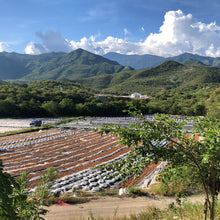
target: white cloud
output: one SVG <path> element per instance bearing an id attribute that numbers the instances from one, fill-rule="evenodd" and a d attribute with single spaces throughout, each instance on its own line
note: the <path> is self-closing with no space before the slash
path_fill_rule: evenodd
<path id="1" fill-rule="evenodd" d="M 29 42 L 26 47 L 25 49 L 25 53 L 27 54 L 36 55 L 49 52 L 45 47 L 40 44 L 35 43 L 33 42 Z"/>
<path id="2" fill-rule="evenodd" d="M 167 57 L 177 55 L 185 52 L 196 53 L 201 55 L 214 56 L 220 56 L 220 27 L 214 22 L 207 24 L 198 21 L 190 14 L 185 14 L 180 10 L 175 11 L 169 11 L 165 14 L 163 23 L 158 33 L 152 33 L 146 37 L 144 41 L 135 42 L 131 42 L 124 39 L 111 36 L 106 37 L 103 41 L 98 41 L 97 38 L 100 37 L 100 33 L 98 36 L 84 37 L 77 41 L 64 39 L 60 32 L 56 32 L 49 30 L 44 34 L 40 31 L 35 34 L 42 41 L 42 45 L 31 42 L 27 46 L 26 53 L 36 54 L 38 53 L 54 51 L 60 51 L 69 52 L 78 48 L 82 48 L 91 52 L 102 55 L 108 52 L 116 52 L 124 54 L 153 54 Z M 130 32 L 125 28 L 123 33 L 126 35 Z M 144 27 L 140 28 L 144 33 Z"/>
<path id="3" fill-rule="evenodd" d="M 11 50 L 8 44 L 9 43 L 4 42 L 0 42 L 0 52 L 6 51 L 7 52 L 11 52 Z"/>
<path id="4" fill-rule="evenodd" d="M 216 49 L 220 47 L 220 36 L 218 32 L 220 29 L 215 23 L 205 24 L 201 22 L 196 21 L 191 14 L 186 15 L 180 10 L 176 11 L 170 11 L 165 14 L 163 25 L 160 28 L 160 33 L 151 33 L 146 39 L 143 44 L 143 51 L 146 51 L 147 53 L 151 53 L 164 56 L 170 56 L 177 55 L 184 52 L 188 52 L 195 53 L 203 55 L 210 55 L 209 50 L 211 45 Z M 212 50 L 212 55 L 215 56 L 218 54 L 213 53 L 213 48 Z"/>

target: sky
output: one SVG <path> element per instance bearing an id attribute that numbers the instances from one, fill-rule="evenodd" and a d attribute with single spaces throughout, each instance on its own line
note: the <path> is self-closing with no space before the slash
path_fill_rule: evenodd
<path id="1" fill-rule="evenodd" d="M 32 55 L 51 52 L 70 52 L 78 48 L 81 48 L 96 54 L 102 55 L 111 52 L 115 52 L 128 55 L 135 54 L 141 55 L 146 54 L 151 54 L 165 57 L 174 56 L 187 52 L 205 56 L 220 57 L 220 0 L 0 0 L 0 51 L 13 52 Z"/>

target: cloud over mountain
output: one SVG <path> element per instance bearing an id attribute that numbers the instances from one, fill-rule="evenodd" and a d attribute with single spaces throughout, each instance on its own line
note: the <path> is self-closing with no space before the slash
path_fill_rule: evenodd
<path id="1" fill-rule="evenodd" d="M 69 52 L 72 50 L 71 46 L 69 42 L 63 38 L 60 32 L 56 32 L 51 30 L 47 30 L 43 35 L 42 31 L 39 31 L 35 33 L 38 38 L 42 41 L 42 44 L 40 44 L 32 42 L 28 43 L 25 49 L 26 54 L 38 54 L 50 52 Z"/>
<path id="2" fill-rule="evenodd" d="M 11 50 L 9 46 L 6 42 L 0 42 L 0 52 L 1 52 L 5 51 L 10 52 Z"/>
<path id="3" fill-rule="evenodd" d="M 79 41 L 69 40 L 63 38 L 60 32 L 56 32 L 49 30 L 43 34 L 41 30 L 35 34 L 42 42 L 42 44 L 31 42 L 26 46 L 25 52 L 28 54 L 36 54 L 54 51 L 55 52 L 69 52 L 78 48 L 82 48 L 91 52 L 102 55 L 109 52 L 115 52 L 123 54 L 153 54 L 167 57 L 168 56 L 172 56 L 180 54 L 184 52 L 196 53 L 201 55 L 212 56 L 220 56 L 220 27 L 214 22 L 207 24 L 198 21 L 190 14 L 185 14 L 180 10 L 175 11 L 169 11 L 165 14 L 163 23 L 158 33 L 152 33 L 146 37 L 144 41 L 132 42 L 125 39 L 109 36 L 98 42 L 94 36 L 81 38 Z"/>

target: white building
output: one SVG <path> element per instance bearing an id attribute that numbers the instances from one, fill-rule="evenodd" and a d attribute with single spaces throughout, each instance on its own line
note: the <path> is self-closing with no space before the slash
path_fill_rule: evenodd
<path id="1" fill-rule="evenodd" d="M 145 97 L 139 93 L 133 93 L 132 95 L 131 93 L 131 98 L 137 98 L 141 99 Z"/>

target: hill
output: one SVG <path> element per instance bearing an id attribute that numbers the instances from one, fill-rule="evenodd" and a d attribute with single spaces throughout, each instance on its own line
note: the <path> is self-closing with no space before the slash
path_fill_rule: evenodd
<path id="1" fill-rule="evenodd" d="M 69 80 L 80 78 L 85 78 L 103 74 L 108 74 L 117 73 L 127 69 L 127 70 L 131 70 L 132 68 L 119 65 L 116 61 L 112 61 L 102 57 L 103 56 L 96 55 L 81 49 L 77 49 L 77 50 L 51 60 L 49 62 L 45 63 L 37 68 L 36 68 L 29 74 L 22 78 L 24 80 L 39 80 L 71 79 Z"/>
<path id="2" fill-rule="evenodd" d="M 166 61 L 170 60 L 175 61 L 180 63 L 184 63 L 188 59 L 196 61 L 200 63 L 201 64 L 203 64 L 216 67 L 220 67 L 220 58 L 218 57 L 216 58 L 203 56 L 195 55 L 197 54 L 184 53 L 180 55 L 166 58 L 164 57 L 153 55 L 145 54 L 147 55 L 125 55 L 111 52 L 104 55 L 107 58 L 116 61 L 122 65 L 128 65 L 132 67 L 137 70 L 140 69 L 149 68 L 154 67 Z"/>
<path id="3" fill-rule="evenodd" d="M 50 53 L 38 55 L 31 55 L 14 53 L 1 52 L 0 55 L 0 80 L 3 80 L 18 79 L 22 77 L 31 72 L 40 65 L 41 65 L 50 61 L 50 60 L 63 55 L 65 53 Z"/>
<path id="4" fill-rule="evenodd" d="M 204 65 L 192 64 L 194 65 L 184 65 L 174 61 L 167 61 L 153 68 L 131 71 L 127 71 L 110 75 L 105 75 L 84 79 L 77 81 L 89 87 L 98 90 L 99 92 L 108 94 L 110 93 L 122 95 L 129 95 L 136 92 L 153 97 L 144 108 L 149 113 L 153 113 L 157 112 L 171 114 L 196 115 L 207 115 L 219 118 L 220 112 L 220 108 L 218 102 L 219 98 L 220 76 L 220 67 L 212 67 Z"/>
<path id="5" fill-rule="evenodd" d="M 63 53 L 52 53 L 37 55 L 29 55 L 13 53 L 8 53 L 4 52 L 0 53 L 0 80 L 8 80 L 15 79 L 23 81 L 43 80 L 54 79 L 74 79 L 78 78 L 95 76 L 95 75 L 116 73 L 125 70 L 131 70 L 132 68 L 123 66 L 114 61 L 109 60 L 100 56 L 93 54 L 81 49 L 78 49 L 67 54 Z"/>
<path id="6" fill-rule="evenodd" d="M 111 60 L 115 60 L 116 61 L 122 65 L 129 66 L 133 67 L 135 69 L 141 69 L 153 67 L 165 61 L 165 58 L 160 56 L 145 54 L 147 55 L 127 55 L 111 52 L 108 53 L 102 56 L 104 57 Z"/>
<path id="7" fill-rule="evenodd" d="M 215 67 L 211 67 L 203 65 L 184 65 L 174 61 L 167 61 L 153 68 L 131 71 L 126 71 L 116 74 L 107 76 L 105 75 L 79 80 L 79 82 L 91 88 L 96 89 L 102 89 L 103 92 L 123 94 L 130 94 L 134 92 L 137 92 L 154 96 L 162 91 L 169 89 L 176 88 L 181 86 L 192 85 L 207 83 L 220 83 L 220 68 Z"/>

